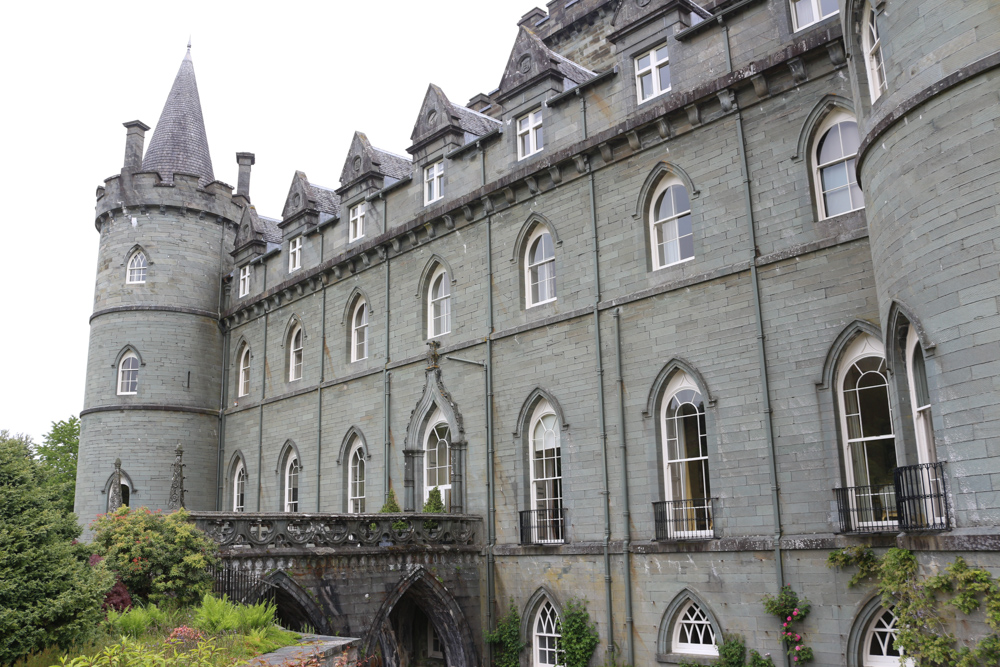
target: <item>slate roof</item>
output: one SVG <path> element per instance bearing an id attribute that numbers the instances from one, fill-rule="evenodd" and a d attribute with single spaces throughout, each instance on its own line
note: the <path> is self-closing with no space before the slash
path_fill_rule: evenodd
<path id="1" fill-rule="evenodd" d="M 378 162 L 379 170 L 383 175 L 400 180 L 411 177 L 412 172 L 412 163 L 410 159 L 395 154 L 378 148 L 372 147 L 372 151 L 377 159 L 372 161 Z"/>
<path id="2" fill-rule="evenodd" d="M 278 226 L 279 220 L 264 216 L 257 214 L 262 227 L 258 230 L 262 235 L 264 240 L 268 243 L 273 243 L 280 244 L 282 240 L 282 232 Z"/>
<path id="3" fill-rule="evenodd" d="M 172 182 L 174 172 L 199 175 L 199 184 L 204 185 L 215 180 L 207 139 L 198 90 L 189 45 L 187 53 L 182 62 L 169 93 L 148 148 L 142 162 L 142 170 L 157 172 L 165 182 Z"/>
<path id="4" fill-rule="evenodd" d="M 328 213 L 334 216 L 339 216 L 340 208 L 340 198 L 334 190 L 313 184 L 309 183 L 311 197 L 316 203 L 317 209 L 322 212 Z"/>
<path id="5" fill-rule="evenodd" d="M 550 56 L 555 67 L 565 77 L 577 84 L 581 84 L 595 77 L 596 73 L 587 69 L 550 49 L 535 35 L 529 32 L 530 37 L 538 42 L 540 46 L 546 50 Z"/>
<path id="6" fill-rule="evenodd" d="M 493 131 L 501 126 L 501 122 L 495 119 L 473 110 L 453 103 L 451 103 L 452 110 L 458 118 L 460 127 L 465 131 L 478 136 L 483 136 Z"/>

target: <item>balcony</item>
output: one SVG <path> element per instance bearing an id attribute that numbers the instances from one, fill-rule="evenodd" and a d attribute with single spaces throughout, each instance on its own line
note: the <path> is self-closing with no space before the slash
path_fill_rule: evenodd
<path id="1" fill-rule="evenodd" d="M 559 507 L 546 509 L 521 511 L 519 515 L 520 531 L 520 545 L 528 545 L 561 544 L 565 542 L 565 508 Z"/>
<path id="2" fill-rule="evenodd" d="M 656 541 L 701 540 L 715 538 L 714 519 L 714 498 L 699 498 L 681 500 L 653 502 L 653 507 Z"/>
<path id="3" fill-rule="evenodd" d="M 947 530 L 950 526 L 944 479 L 944 462 L 897 467 L 893 472 L 894 484 L 838 488 L 834 490 L 837 501 L 841 533 L 885 533 Z"/>

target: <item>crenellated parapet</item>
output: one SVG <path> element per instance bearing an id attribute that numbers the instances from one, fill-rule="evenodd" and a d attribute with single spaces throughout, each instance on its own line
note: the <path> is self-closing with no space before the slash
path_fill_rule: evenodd
<path id="1" fill-rule="evenodd" d="M 106 179 L 103 186 L 98 187 L 95 211 L 95 225 L 100 232 L 103 223 L 121 216 L 125 217 L 145 215 L 153 208 L 164 214 L 170 209 L 183 215 L 194 214 L 201 218 L 236 227 L 243 213 L 243 206 L 234 198 L 233 187 L 220 181 L 214 181 L 202 187 L 199 183 L 199 176 L 175 172 L 172 184 L 164 182 L 157 172 L 137 172 L 133 174 L 123 171 L 123 173 Z"/>

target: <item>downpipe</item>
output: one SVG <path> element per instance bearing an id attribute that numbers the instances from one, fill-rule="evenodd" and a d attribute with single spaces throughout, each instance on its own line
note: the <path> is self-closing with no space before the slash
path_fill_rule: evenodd
<path id="1" fill-rule="evenodd" d="M 613 312 L 614 321 L 618 396 L 618 408 L 620 443 L 621 484 L 623 499 L 623 551 L 626 618 L 626 665 L 635 665 L 633 633 L 633 611 L 630 544 L 631 540 L 630 509 L 625 421 L 624 392 L 624 383 L 622 365 L 621 336 L 621 308 L 616 308 Z"/>

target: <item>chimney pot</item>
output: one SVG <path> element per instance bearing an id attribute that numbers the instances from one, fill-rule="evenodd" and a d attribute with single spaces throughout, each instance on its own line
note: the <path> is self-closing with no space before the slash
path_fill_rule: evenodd
<path id="1" fill-rule="evenodd" d="M 241 152 L 236 154 L 237 162 L 239 166 L 237 188 L 237 195 L 241 195 L 249 201 L 249 190 L 250 184 L 251 166 L 255 164 L 255 154 L 246 152 Z"/>
<path id="2" fill-rule="evenodd" d="M 126 146 L 123 170 L 130 172 L 140 171 L 143 156 L 144 142 L 144 134 L 151 128 L 139 120 L 122 123 L 127 129 Z"/>

